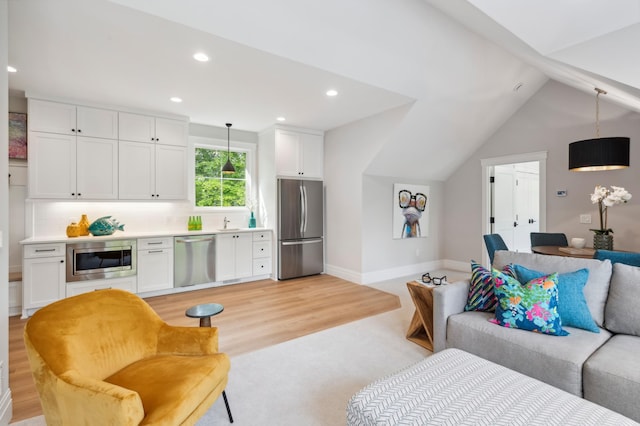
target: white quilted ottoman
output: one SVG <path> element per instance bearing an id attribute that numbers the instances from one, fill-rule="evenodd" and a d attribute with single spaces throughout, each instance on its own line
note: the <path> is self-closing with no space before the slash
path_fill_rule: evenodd
<path id="1" fill-rule="evenodd" d="M 512 370 L 457 349 L 447 349 L 432 356 L 391 376 L 377 380 L 361 390 L 352 397 L 347 406 L 347 424 L 353 426 L 376 425 L 569 425 L 583 426 L 587 425 L 602 426 L 638 425 L 638 423 L 610 410 Z"/>

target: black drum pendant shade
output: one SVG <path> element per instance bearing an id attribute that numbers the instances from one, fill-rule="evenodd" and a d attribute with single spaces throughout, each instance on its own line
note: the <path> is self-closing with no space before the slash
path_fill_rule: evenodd
<path id="1" fill-rule="evenodd" d="M 600 137 L 599 118 L 599 95 L 608 93 L 600 88 L 595 88 L 596 94 L 596 138 L 577 141 L 569 144 L 569 170 L 574 171 L 599 171 L 620 169 L 629 167 L 630 149 L 630 138 L 626 137 Z"/>
<path id="2" fill-rule="evenodd" d="M 610 137 L 606 138 L 598 138 L 585 140 L 574 142 L 569 144 L 569 170 L 576 171 L 596 171 L 620 169 L 629 167 L 630 138 L 626 137 Z"/>

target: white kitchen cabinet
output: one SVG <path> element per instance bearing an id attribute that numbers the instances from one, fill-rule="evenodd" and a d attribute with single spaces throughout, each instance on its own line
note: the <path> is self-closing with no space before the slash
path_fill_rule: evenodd
<path id="1" fill-rule="evenodd" d="M 38 308 L 61 299 L 65 297 L 66 274 L 65 263 L 65 244 L 61 243 L 43 244 L 24 245 L 23 250 L 22 313 L 24 317 L 30 316 Z"/>
<path id="2" fill-rule="evenodd" d="M 88 292 L 106 289 L 119 289 L 128 291 L 136 294 L 136 276 L 107 279 L 82 281 L 67 284 L 66 289 L 66 297 L 69 297 Z"/>
<path id="3" fill-rule="evenodd" d="M 163 200 L 180 200 L 187 199 L 187 149 L 183 147 L 127 141 L 119 141 L 119 199 L 142 200 L 152 199 Z"/>
<path id="4" fill-rule="evenodd" d="M 29 132 L 29 165 L 28 169 L 29 179 L 29 198 L 36 198 L 101 200 L 117 198 L 118 145 L 116 140 L 96 138 L 80 137 L 50 133 Z"/>
<path id="5" fill-rule="evenodd" d="M 276 173 L 281 176 L 313 178 L 321 179 L 323 176 L 323 136 L 320 134 L 280 129 L 275 129 L 276 169 Z"/>
<path id="6" fill-rule="evenodd" d="M 253 240 L 252 233 L 223 233 L 216 235 L 216 258 L 215 267 L 216 281 L 223 281 L 249 277 L 253 275 Z"/>
<path id="7" fill-rule="evenodd" d="M 271 231 L 261 231 L 259 232 L 253 232 L 253 275 L 255 276 L 272 274 L 272 250 Z"/>
<path id="8" fill-rule="evenodd" d="M 188 138 L 188 122 L 184 120 L 170 119 L 139 114 L 119 112 L 119 139 L 123 140 L 136 142 L 157 143 L 165 145 L 183 146 L 186 147 Z"/>
<path id="9" fill-rule="evenodd" d="M 169 289 L 173 287 L 174 275 L 173 262 L 174 264 L 173 238 L 169 237 L 138 239 L 137 250 L 137 292 L 141 293 L 153 291 Z"/>
<path id="10" fill-rule="evenodd" d="M 112 139 L 118 139 L 118 115 L 117 111 L 41 100 L 30 99 L 28 107 L 29 115 L 29 130 L 32 131 L 61 134 Z"/>

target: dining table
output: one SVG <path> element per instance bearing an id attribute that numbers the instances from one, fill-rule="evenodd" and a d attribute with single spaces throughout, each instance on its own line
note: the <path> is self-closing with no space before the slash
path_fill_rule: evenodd
<path id="1" fill-rule="evenodd" d="M 577 248 L 566 246 L 532 246 L 531 249 L 533 253 L 541 254 L 546 255 L 550 255 L 570 257 L 587 258 L 593 258 L 595 253 L 595 249 L 591 248 Z"/>

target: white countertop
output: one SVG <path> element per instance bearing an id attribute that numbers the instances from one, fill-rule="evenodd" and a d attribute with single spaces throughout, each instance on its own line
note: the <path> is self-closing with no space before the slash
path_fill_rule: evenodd
<path id="1" fill-rule="evenodd" d="M 164 231 L 142 232 L 137 232 L 117 231 L 113 234 L 108 236 L 94 236 L 68 237 L 64 235 L 33 237 L 22 240 L 19 244 L 54 243 L 70 243 L 103 240 L 116 240 L 161 237 L 167 237 L 191 235 L 206 235 L 243 232 L 250 232 L 271 231 L 271 229 L 265 228 L 230 228 L 226 230 L 219 229 L 192 231 L 184 230 Z"/>

